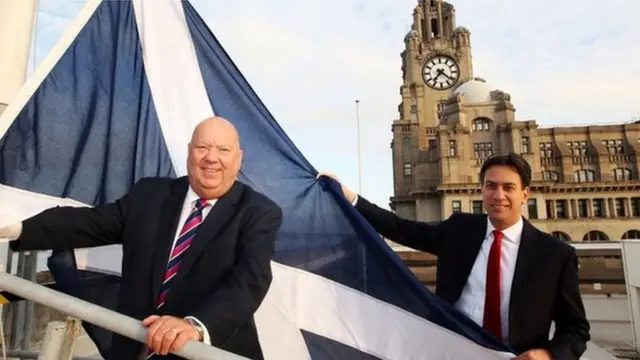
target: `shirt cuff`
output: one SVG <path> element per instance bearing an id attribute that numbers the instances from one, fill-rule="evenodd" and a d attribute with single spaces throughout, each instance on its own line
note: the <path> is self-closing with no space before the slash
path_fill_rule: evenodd
<path id="1" fill-rule="evenodd" d="M 187 319 L 189 319 L 194 321 L 196 322 L 202 327 L 203 331 L 203 340 L 202 342 L 210 346 L 211 346 L 211 342 L 207 327 L 200 321 L 196 318 L 192 316 L 188 316 L 184 318 Z"/>
<path id="2" fill-rule="evenodd" d="M 22 222 L 18 222 L 10 225 L 3 228 L 0 228 L 0 238 L 4 238 L 9 240 L 10 241 L 16 240 L 20 237 L 22 230 Z"/>
<path id="3" fill-rule="evenodd" d="M 352 200 L 352 205 L 355 206 L 356 206 L 357 202 L 358 202 L 358 198 L 359 198 L 357 194 L 356 193 L 356 197 L 355 195 L 353 202 Z"/>

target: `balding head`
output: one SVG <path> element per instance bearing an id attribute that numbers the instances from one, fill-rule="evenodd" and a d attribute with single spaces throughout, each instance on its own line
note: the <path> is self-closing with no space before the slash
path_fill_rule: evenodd
<path id="1" fill-rule="evenodd" d="M 188 165 L 189 182 L 193 190 L 201 197 L 207 199 L 214 199 L 219 198 L 229 191 L 235 181 L 242 162 L 242 153 L 238 131 L 233 124 L 224 118 L 215 116 L 204 120 L 195 127 L 189 146 Z"/>

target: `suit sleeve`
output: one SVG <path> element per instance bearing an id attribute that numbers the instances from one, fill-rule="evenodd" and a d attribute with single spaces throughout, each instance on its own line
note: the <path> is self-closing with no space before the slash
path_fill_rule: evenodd
<path id="1" fill-rule="evenodd" d="M 204 324 L 212 343 L 217 344 L 223 343 L 227 339 L 242 325 L 250 321 L 266 295 L 272 280 L 271 262 L 275 249 L 276 236 L 282 222 L 282 211 L 278 206 L 273 205 L 256 213 L 248 222 L 244 228 L 238 241 L 240 245 L 236 264 L 226 276 L 223 284 L 212 294 L 201 302 L 189 315 Z"/>
<path id="2" fill-rule="evenodd" d="M 563 271 L 557 294 L 555 314 L 554 313 L 555 332 L 548 349 L 556 360 L 578 360 L 586 350 L 586 344 L 590 339 L 590 326 L 586 316 L 584 307 L 579 289 L 578 264 L 577 254 L 574 248 L 572 247 Z"/>
<path id="3" fill-rule="evenodd" d="M 390 211 L 380 208 L 359 195 L 355 207 L 357 211 L 371 224 L 376 231 L 386 238 L 402 245 L 436 255 L 440 252 L 444 240 L 445 228 L 449 225 L 449 220 L 443 222 L 432 224 L 404 219 Z"/>
<path id="4" fill-rule="evenodd" d="M 96 207 L 57 207 L 48 209 L 22 222 L 22 231 L 18 239 L 10 243 L 11 249 L 15 251 L 40 250 L 66 250 L 91 247 L 121 243 L 121 234 L 130 196 L 126 195 L 114 202 Z"/>

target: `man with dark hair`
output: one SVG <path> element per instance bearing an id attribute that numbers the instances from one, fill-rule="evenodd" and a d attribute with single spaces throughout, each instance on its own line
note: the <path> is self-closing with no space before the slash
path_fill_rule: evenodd
<path id="1" fill-rule="evenodd" d="M 579 289 L 576 251 L 572 246 L 537 229 L 522 216 L 521 207 L 526 203 L 530 193 L 531 171 L 529 164 L 518 154 L 500 154 L 487 159 L 483 165 L 480 173 L 482 201 L 487 214 L 456 213 L 441 223 L 432 224 L 404 219 L 371 203 L 341 184 L 344 195 L 381 235 L 397 243 L 438 256 L 436 294 L 453 305 L 470 318 L 520 353 L 517 359 L 541 359 L 570 360 L 579 359 L 586 349 L 586 344 L 590 339 L 588 323 Z M 555 335 L 549 340 L 551 322 L 555 323 Z M 320 173 L 339 181 L 336 175 Z"/>

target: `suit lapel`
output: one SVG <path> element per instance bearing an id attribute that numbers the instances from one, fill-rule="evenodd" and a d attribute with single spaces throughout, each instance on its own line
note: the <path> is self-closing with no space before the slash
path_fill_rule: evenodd
<path id="1" fill-rule="evenodd" d="M 215 204 L 197 231 L 195 238 L 189 248 L 185 253 L 178 272 L 176 276 L 175 285 L 180 284 L 184 279 L 193 265 L 206 246 L 214 239 L 219 231 L 223 227 L 236 211 L 235 206 L 240 199 L 243 191 L 241 183 L 236 182 L 232 187 L 229 192 L 219 199 Z M 170 292 L 169 297 L 172 297 Z"/>
<path id="2" fill-rule="evenodd" d="M 513 314 L 524 313 L 530 310 L 525 300 L 532 294 L 527 294 L 526 284 L 530 277 L 532 272 L 536 271 L 537 265 L 536 259 L 540 259 L 537 253 L 541 250 L 540 244 L 536 241 L 536 229 L 525 219 L 523 219 L 524 223 L 522 232 L 521 241 L 518 251 L 515 270 L 511 288 L 509 310 L 509 327 L 510 331 L 509 338 L 513 339 L 514 332 L 516 324 L 510 321 L 514 318 Z"/>
<path id="3" fill-rule="evenodd" d="M 188 187 L 188 181 L 185 177 L 177 180 L 169 196 L 166 200 L 161 210 L 161 216 L 159 226 L 158 237 L 154 243 L 153 257 L 152 282 L 152 300 L 155 306 L 155 300 L 159 295 L 165 272 L 169 255 L 177 229 L 182 208 Z"/>
<path id="4" fill-rule="evenodd" d="M 458 263 L 459 269 L 456 273 L 457 277 L 456 281 L 455 298 L 451 300 L 454 302 L 458 300 L 464 288 L 485 238 L 487 229 L 487 216 L 474 217 L 470 228 L 463 226 L 459 227 L 462 234 L 458 237 L 464 242 L 458 245 L 461 254 Z"/>

